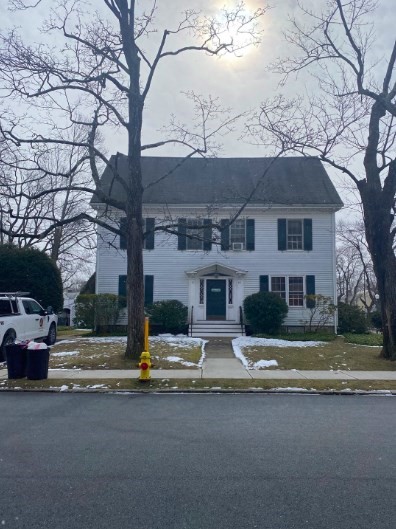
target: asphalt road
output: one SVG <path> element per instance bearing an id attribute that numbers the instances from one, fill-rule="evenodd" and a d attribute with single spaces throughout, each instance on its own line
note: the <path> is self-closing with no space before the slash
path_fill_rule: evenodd
<path id="1" fill-rule="evenodd" d="M 162 529 L 300 528 L 317 529 L 384 529 L 396 527 L 396 399 L 392 397 L 280 395 L 210 395 L 124 395 L 90 394 L 0 393 L 0 528 Z"/>

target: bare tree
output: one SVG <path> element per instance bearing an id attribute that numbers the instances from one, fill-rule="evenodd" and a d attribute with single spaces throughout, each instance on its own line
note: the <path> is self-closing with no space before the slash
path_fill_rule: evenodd
<path id="1" fill-rule="evenodd" d="M 393 245 L 396 229 L 393 224 L 395 209 L 396 171 L 395 146 L 396 88 L 395 80 L 396 42 L 390 50 L 386 63 L 375 56 L 374 31 L 371 22 L 376 3 L 371 0 L 330 0 L 322 12 L 309 10 L 299 3 L 301 19 L 294 18 L 287 39 L 295 51 L 295 55 L 277 62 L 275 69 L 283 75 L 283 83 L 291 82 L 292 75 L 308 69 L 316 81 L 310 95 L 289 100 L 280 95 L 263 103 L 260 112 L 248 129 L 260 144 L 277 143 L 286 149 L 306 155 L 317 155 L 325 162 L 341 172 L 355 184 L 361 197 L 367 246 L 370 253 L 377 282 L 384 328 L 382 356 L 389 359 L 396 360 L 396 263 Z"/>
<path id="2" fill-rule="evenodd" d="M 350 304 L 356 304 L 359 300 L 368 314 L 376 307 L 378 290 L 372 262 L 367 243 L 365 233 L 364 223 L 361 221 L 356 221 L 349 223 L 342 221 L 338 223 L 337 230 L 338 249 L 337 250 L 337 280 L 339 292 L 343 294 L 339 301 L 343 301 Z"/>
<path id="3" fill-rule="evenodd" d="M 0 183 L 0 235 L 2 243 L 11 243 L 20 247 L 35 246 L 48 253 L 53 261 L 57 263 L 62 275 L 64 286 L 69 287 L 75 279 L 75 275 L 81 276 L 81 272 L 85 269 L 85 275 L 89 275 L 95 247 L 95 227 L 85 219 L 58 226 L 48 233 L 47 229 L 55 222 L 62 222 L 86 211 L 90 195 L 84 192 L 74 190 L 76 184 L 83 185 L 90 182 L 89 166 L 80 165 L 79 170 L 71 174 L 67 181 L 66 190 L 55 191 L 64 185 L 62 174 L 69 174 L 74 163 L 80 156 L 73 147 L 63 148 L 56 144 L 53 149 L 33 168 L 14 153 L 3 157 L 1 166 L 3 177 Z M 43 231 L 47 232 L 46 237 L 42 236 Z M 56 190 L 49 194 L 48 190 Z"/>
<path id="4" fill-rule="evenodd" d="M 28 128 L 32 125 L 8 110 L 2 124 L 3 137 L 17 145 L 33 145 L 36 152 L 40 153 L 56 143 L 71 144 L 60 137 L 59 117 L 90 128 L 84 141 L 72 141 L 72 145 L 81 148 L 83 160 L 88 158 L 93 182 L 91 186 L 74 186 L 74 189 L 94 193 L 106 207 L 105 212 L 96 218 L 87 214 L 77 215 L 74 220 L 85 219 L 99 224 L 115 234 L 120 234 L 120 230 L 108 216 L 112 208 L 124 212 L 126 217 L 128 334 L 126 355 L 134 359 L 141 353 L 143 345 L 144 299 L 142 250 L 144 237 L 142 216 L 143 186 L 141 168 L 141 152 L 169 144 L 177 144 L 186 148 L 187 156 L 213 154 L 217 146 L 216 135 L 231 128 L 236 118 L 221 112 L 216 101 L 191 94 L 200 117 L 195 129 L 185 127 L 174 120 L 164 140 L 142 146 L 142 132 L 145 107 L 159 64 L 179 55 L 201 53 L 213 56 L 237 52 L 260 41 L 260 31 L 257 25 L 266 10 L 262 7 L 249 15 L 241 1 L 232 9 L 224 8 L 219 17 L 206 16 L 197 11 L 186 8 L 178 23 L 155 33 L 154 19 L 156 2 L 138 12 L 136 0 L 103 0 L 101 6 L 105 9 L 108 19 L 97 13 L 86 15 L 76 2 L 67 1 L 53 10 L 43 30 L 58 35 L 61 51 L 48 46 L 26 46 L 15 31 L 1 36 L 0 75 L 9 97 L 14 100 L 28 101 L 43 118 L 44 127 L 40 132 L 35 125 L 33 135 Z M 104 127 L 113 127 L 124 130 L 127 136 L 128 175 L 124 180 L 97 144 L 99 131 Z M 108 190 L 102 189 L 100 180 L 101 166 L 111 167 L 114 182 L 122 187 L 125 200 L 117 200 L 109 196 Z M 147 41 L 159 35 L 154 51 L 146 50 Z M 22 0 L 13 0 L 15 9 L 27 9 L 29 4 Z M 71 219 L 52 223 L 52 228 L 69 223 Z M 35 0 L 30 6 L 44 5 L 46 0 Z M 177 226 L 167 226 L 167 230 L 175 232 Z M 74 168 L 64 177 L 70 177 Z M 66 184 L 60 188 L 66 192 Z"/>

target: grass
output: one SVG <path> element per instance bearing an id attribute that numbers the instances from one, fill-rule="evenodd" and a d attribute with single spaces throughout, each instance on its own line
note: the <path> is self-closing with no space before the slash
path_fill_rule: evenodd
<path id="1" fill-rule="evenodd" d="M 381 333 L 375 334 L 359 334 L 345 333 L 344 336 L 346 342 L 351 343 L 362 345 L 372 346 L 376 346 L 380 347 L 382 344 L 383 338 Z"/>
<path id="2" fill-rule="evenodd" d="M 127 359 L 124 357 L 126 343 L 124 338 L 120 337 L 109 337 L 104 341 L 96 341 L 95 338 L 83 337 L 75 338 L 73 337 L 70 341 L 66 339 L 63 343 L 60 341 L 51 348 L 50 363 L 49 368 L 80 369 L 137 369 L 136 361 Z M 201 357 L 201 348 L 200 344 L 189 346 L 180 347 L 179 345 L 157 339 L 150 341 L 150 352 L 153 362 L 158 369 L 169 369 L 198 368 L 197 365 Z M 179 362 L 167 360 L 170 356 L 182 358 L 186 362 L 190 362 L 195 365 L 186 366 Z M 77 353 L 64 356 L 56 356 L 57 353 Z"/>
<path id="3" fill-rule="evenodd" d="M 0 391 L 8 389 L 21 390 L 52 390 L 56 391 L 63 390 L 84 390 L 113 391 L 122 390 L 152 392 L 159 391 L 180 390 L 195 391 L 222 390 L 235 391 L 295 389 L 325 391 L 352 391 L 356 390 L 367 391 L 396 391 L 396 381 L 367 381 L 303 380 L 270 380 L 202 379 L 198 378 L 194 380 L 186 379 L 168 380 L 170 379 L 153 380 L 148 383 L 143 384 L 136 379 L 109 380 L 97 379 L 80 379 L 68 380 L 56 379 L 36 381 L 24 380 L 0 380 Z"/>
<path id="4" fill-rule="evenodd" d="M 278 366 L 266 369 L 287 369 L 310 370 L 365 370 L 396 371 L 396 362 L 387 361 L 379 357 L 381 348 L 347 343 L 342 336 L 335 339 L 320 346 L 299 348 L 295 347 L 272 347 L 252 346 L 244 348 L 243 352 L 247 359 L 253 364 L 262 359 L 269 360 L 273 359 L 278 362 Z"/>

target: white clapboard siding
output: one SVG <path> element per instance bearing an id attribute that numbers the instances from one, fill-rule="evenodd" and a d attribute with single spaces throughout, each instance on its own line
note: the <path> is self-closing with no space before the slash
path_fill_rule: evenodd
<path id="1" fill-rule="evenodd" d="M 278 276 L 296 276 L 315 275 L 316 293 L 334 298 L 335 290 L 335 223 L 333 211 L 324 209 L 294 208 L 274 208 L 269 209 L 247 208 L 244 217 L 255 219 L 255 251 L 232 251 L 222 252 L 220 246 L 213 244 L 211 252 L 197 251 L 177 251 L 177 236 L 161 232 L 155 232 L 155 250 L 144 250 L 144 273 L 154 275 L 154 301 L 168 299 L 178 299 L 188 306 L 188 278 L 185 272 L 214 263 L 222 264 L 248 271 L 244 277 L 244 296 L 259 291 L 259 275 Z M 99 226 L 98 232 L 96 293 L 118 293 L 118 277 L 126 274 L 126 250 L 119 250 L 119 239 Z M 277 218 L 312 218 L 313 244 L 313 251 L 278 251 Z M 285 325 L 302 325 L 302 320 L 307 319 L 307 310 L 290 307 Z M 210 216 L 204 210 L 173 208 L 172 218 L 199 216 L 205 218 Z M 160 222 L 158 211 L 146 209 L 145 216 L 156 217 L 156 225 Z M 229 217 L 231 210 L 216 213 L 215 221 Z"/>

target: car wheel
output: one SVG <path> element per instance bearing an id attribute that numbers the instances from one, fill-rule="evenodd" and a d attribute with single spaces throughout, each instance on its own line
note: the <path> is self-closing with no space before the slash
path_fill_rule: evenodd
<path id="1" fill-rule="evenodd" d="M 6 346 L 11 344 L 14 343 L 15 339 L 16 339 L 16 335 L 14 331 L 8 331 L 4 337 L 2 344 L 0 348 L 0 361 L 5 362 L 6 360 Z"/>
<path id="2" fill-rule="evenodd" d="M 57 335 L 57 332 L 55 323 L 52 323 L 49 329 L 48 335 L 46 339 L 44 340 L 46 344 L 50 346 L 51 345 L 55 344 Z"/>

